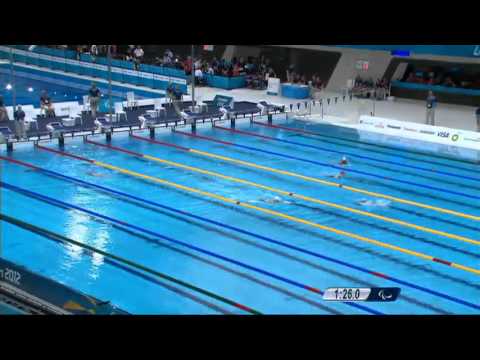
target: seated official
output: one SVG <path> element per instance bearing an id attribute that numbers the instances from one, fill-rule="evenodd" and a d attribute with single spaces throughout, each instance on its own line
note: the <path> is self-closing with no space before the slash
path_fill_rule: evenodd
<path id="1" fill-rule="evenodd" d="M 46 117 L 55 117 L 55 113 L 53 105 L 51 99 L 46 91 L 43 91 L 40 100 L 41 113 Z"/>

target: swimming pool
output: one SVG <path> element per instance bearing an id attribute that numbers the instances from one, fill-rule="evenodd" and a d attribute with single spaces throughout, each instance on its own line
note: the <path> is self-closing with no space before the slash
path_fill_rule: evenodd
<path id="1" fill-rule="evenodd" d="M 59 149 L 53 144 L 41 143 L 42 148 L 20 147 L 8 158 L 24 162 L 0 161 L 2 174 L 2 213 L 128 260 L 233 301 L 229 303 L 155 276 L 150 272 L 124 265 L 102 254 L 88 252 L 80 246 L 59 242 L 2 221 L 3 257 L 97 298 L 109 300 L 115 305 L 133 314 L 247 314 L 249 309 L 269 314 L 476 314 L 480 308 L 479 262 L 480 178 L 475 164 L 361 143 L 353 130 L 278 118 L 273 124 L 320 134 L 314 135 L 264 125 L 237 121 L 237 132 L 209 126 L 198 127 L 194 137 L 187 128 L 157 133 L 156 143 L 149 141 L 147 132 L 114 136 L 110 147 L 105 147 L 104 136 L 91 136 L 87 144 L 76 138 L 67 141 L 64 151 L 76 158 L 50 151 Z M 401 287 L 401 296 L 396 303 L 348 303 L 323 301 L 321 293 L 330 287 L 370 287 L 375 286 Z M 337 166 L 344 154 L 351 164 L 344 168 Z M 343 170 L 347 175 L 342 178 L 334 178 Z M 51 172 L 40 171 L 31 165 Z"/>
<path id="2" fill-rule="evenodd" d="M 13 90 L 6 87 L 9 85 L 15 86 L 15 103 L 21 105 L 33 105 L 38 108 L 40 105 L 40 98 L 42 91 L 46 91 L 51 98 L 53 103 L 76 101 L 83 105 L 83 96 L 87 95 L 92 81 L 80 76 L 71 75 L 67 73 L 47 71 L 25 66 L 15 65 L 13 79 L 10 73 L 10 67 L 6 64 L 0 64 L 0 95 L 4 98 L 5 106 L 11 106 L 13 103 Z M 112 85 L 112 102 L 126 101 L 127 96 L 127 92 L 134 92 L 137 99 L 150 98 L 159 98 L 164 96 L 163 94 L 134 87 L 128 87 L 117 85 Z M 99 79 L 94 80 L 97 86 L 100 89 L 102 98 L 99 108 L 101 112 L 107 112 L 109 100 L 108 95 L 109 91 L 107 83 Z"/>
<path id="3" fill-rule="evenodd" d="M 60 102 L 77 101 L 83 104 L 83 96 L 87 93 L 84 87 L 79 84 L 73 84 L 69 86 L 62 85 L 56 82 L 52 79 L 37 80 L 28 75 L 22 76 L 17 73 L 14 82 L 16 91 L 15 96 L 16 104 L 23 105 L 28 105 L 32 104 L 36 107 L 40 107 L 40 97 L 43 90 L 47 91 L 53 102 L 56 103 Z M 11 75 L 6 72 L 0 72 L 0 94 L 3 96 L 6 106 L 11 106 L 13 102 L 13 94 L 12 90 L 7 90 L 6 86 L 12 83 Z M 123 97 L 111 97 L 115 101 L 122 101 Z"/>

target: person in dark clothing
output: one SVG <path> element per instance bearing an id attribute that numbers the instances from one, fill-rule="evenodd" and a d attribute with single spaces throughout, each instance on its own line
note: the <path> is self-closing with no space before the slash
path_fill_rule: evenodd
<path id="1" fill-rule="evenodd" d="M 16 111 L 14 112 L 15 126 L 15 130 L 17 139 L 22 139 L 26 138 L 25 121 L 25 112 L 23 111 L 21 106 L 18 106 Z"/>
<path id="2" fill-rule="evenodd" d="M 53 104 L 50 97 L 48 95 L 46 91 L 44 90 L 41 95 L 40 100 L 41 110 L 46 117 L 55 117 L 55 114 Z"/>
<path id="3" fill-rule="evenodd" d="M 96 118 L 98 106 L 100 101 L 101 93 L 99 89 L 97 88 L 95 83 L 92 83 L 92 85 L 89 91 L 89 98 L 91 113 L 93 118 Z"/>
<path id="4" fill-rule="evenodd" d="M 435 111 L 437 104 L 437 99 L 433 92 L 431 91 L 430 90 L 426 101 L 427 112 L 426 115 L 426 124 L 434 126 L 435 124 Z"/>
<path id="5" fill-rule="evenodd" d="M 4 100 L 2 96 L 0 96 L 0 122 L 9 121 L 9 118 L 7 110 L 4 104 Z"/>
<path id="6" fill-rule="evenodd" d="M 476 111 L 476 115 L 477 127 L 477 132 L 480 132 L 480 107 L 478 107 Z"/>

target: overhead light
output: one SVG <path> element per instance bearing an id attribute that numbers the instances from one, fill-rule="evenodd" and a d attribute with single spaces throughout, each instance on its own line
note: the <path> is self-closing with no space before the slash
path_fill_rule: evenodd
<path id="1" fill-rule="evenodd" d="M 27 92 L 33 92 L 34 91 L 33 87 L 29 87 L 27 90 L 29 91 Z"/>
<path id="2" fill-rule="evenodd" d="M 12 85 L 11 84 L 7 84 L 6 86 L 6 90 L 11 90 L 12 89 Z"/>

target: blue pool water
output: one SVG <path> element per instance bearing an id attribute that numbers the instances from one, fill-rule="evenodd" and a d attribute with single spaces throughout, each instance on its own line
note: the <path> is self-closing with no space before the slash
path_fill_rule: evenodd
<path id="1" fill-rule="evenodd" d="M 323 290 L 332 287 L 398 286 L 402 295 L 396 303 L 362 303 L 369 308 L 385 314 L 475 314 L 478 310 L 441 297 L 276 244 L 136 201 L 125 199 L 43 174 L 15 164 L 0 161 L 2 181 L 56 199 L 120 220 L 206 250 L 211 253 L 201 253 L 150 234 L 98 219 L 81 212 L 59 207 L 5 188 L 1 189 L 2 213 L 149 267 L 267 314 L 366 314 L 365 310 L 345 304 L 323 301 L 320 295 L 294 285 L 295 282 Z M 253 125 L 246 121 L 237 123 L 238 129 L 322 147 L 325 151 L 235 134 L 205 126 L 197 129 L 198 134 L 270 151 L 333 165 L 337 165 L 341 155 L 327 150 L 352 153 L 409 165 L 420 166 L 473 178 L 451 177 L 390 164 L 350 157 L 346 177 L 339 180 L 330 178 L 340 171 L 328 167 L 211 142 L 165 131 L 156 135 L 158 140 L 316 178 L 470 215 L 480 216 L 480 180 L 478 165 L 348 141 L 357 139 L 355 133 L 337 128 L 311 124 L 307 128 L 328 137 L 314 137 Z M 111 188 L 246 230 L 287 244 L 292 245 L 479 305 L 480 293 L 479 275 L 337 233 L 256 210 L 226 203 L 221 200 L 112 171 L 89 163 L 28 147 L 16 149 L 11 157 L 66 175 Z M 249 185 L 152 161 L 72 139 L 65 144 L 65 151 L 186 186 L 299 218 L 315 223 L 477 269 L 480 264 L 478 245 L 338 208 L 275 193 Z M 5 258 L 97 298 L 109 300 L 118 307 L 135 314 L 217 314 L 222 312 L 244 314 L 242 310 L 184 288 L 180 291 L 165 287 L 165 281 L 121 267 L 97 254 L 89 255 L 81 247 L 61 244 L 2 221 L 3 254 Z M 120 134 L 113 137 L 112 145 L 340 205 L 479 241 L 479 221 L 401 202 L 384 200 L 381 206 L 361 206 L 359 200 L 380 200 L 374 196 L 250 167 L 133 139 L 127 135 Z M 275 124 L 304 128 L 305 122 L 294 120 L 276 120 Z M 348 171 L 349 169 L 410 182 L 414 185 Z M 238 261 L 234 263 L 214 257 L 211 252 Z M 94 136 L 92 140 L 104 143 L 104 136 Z M 265 271 L 259 272 L 241 265 L 246 264 Z M 57 149 L 53 143 L 45 146 Z"/>
<path id="2" fill-rule="evenodd" d="M 40 108 L 40 97 L 43 90 L 46 90 L 53 103 L 76 101 L 83 105 L 83 97 L 88 92 L 84 89 L 75 87 L 75 85 L 69 86 L 60 85 L 54 82 L 37 80 L 16 75 L 15 78 L 15 103 L 19 105 L 33 105 Z M 6 85 L 12 83 L 10 74 L 0 73 L 0 93 L 4 100 L 6 106 L 11 106 L 13 103 L 13 94 L 12 90 L 7 90 Z M 99 109 L 104 112 L 107 112 L 109 99 L 106 96 L 101 102 Z M 117 102 L 125 99 L 121 97 L 112 96 L 112 101 Z"/>
<path id="3" fill-rule="evenodd" d="M 31 104 L 36 107 L 40 107 L 40 97 L 43 90 L 47 91 L 53 102 L 77 101 L 82 102 L 85 91 L 71 87 L 67 87 L 44 81 L 34 80 L 29 77 L 15 76 L 16 94 L 16 104 L 26 105 Z M 10 75 L 5 73 L 0 73 L 0 92 L 4 99 L 7 106 L 11 106 L 13 94 L 12 90 L 7 90 L 6 85 L 12 83 Z"/>

